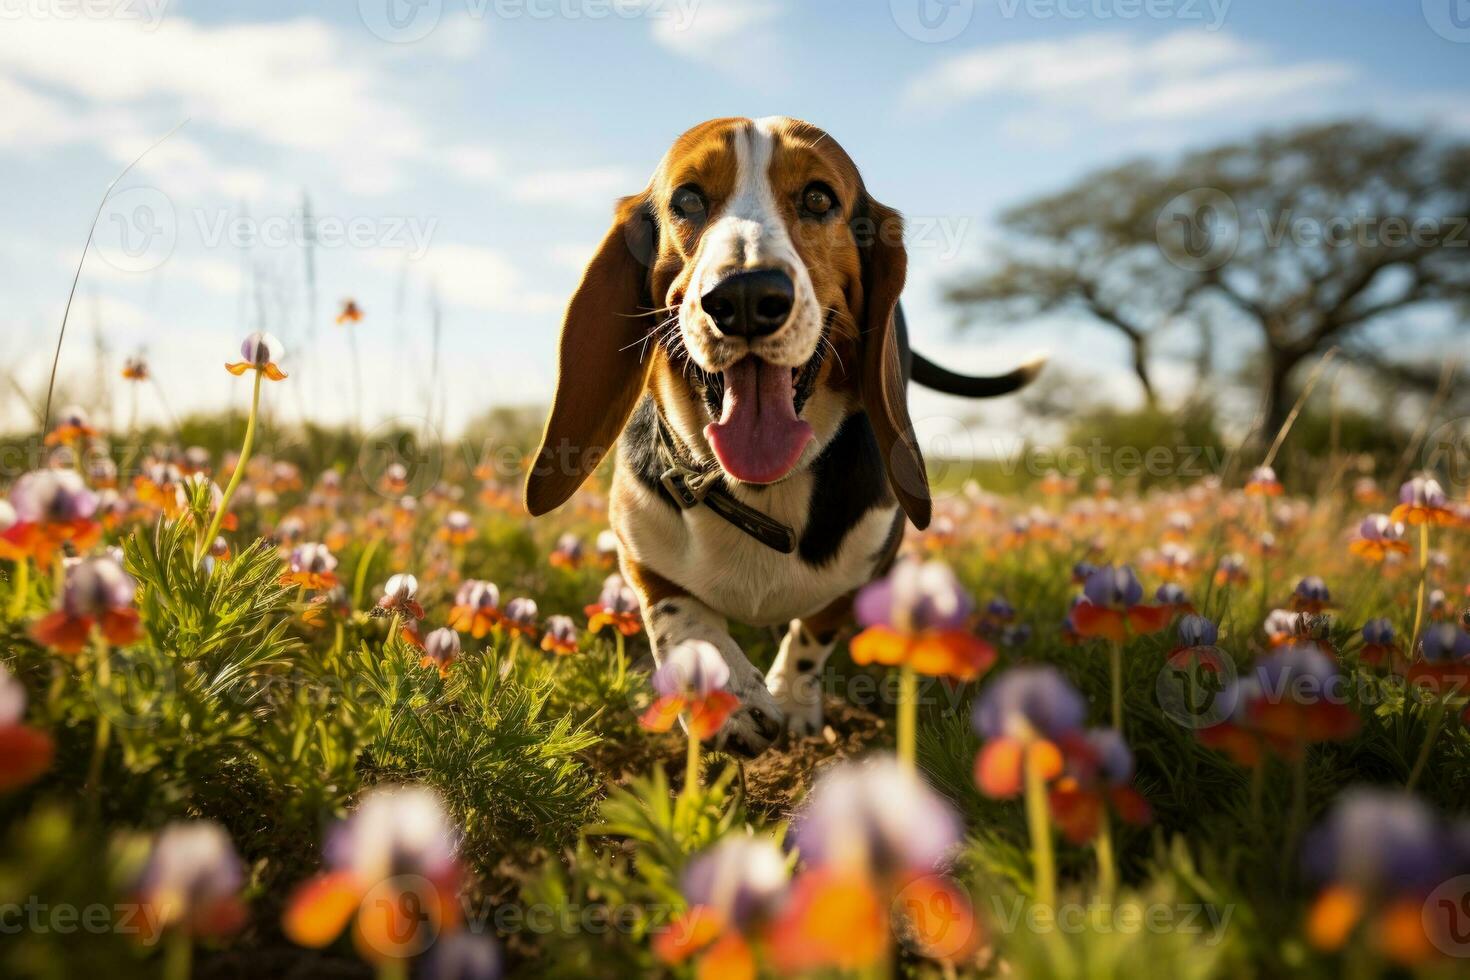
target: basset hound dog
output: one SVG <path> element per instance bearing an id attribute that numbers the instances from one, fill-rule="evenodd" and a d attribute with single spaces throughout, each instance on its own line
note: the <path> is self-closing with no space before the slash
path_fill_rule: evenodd
<path id="1" fill-rule="evenodd" d="M 707 640 L 724 653 L 741 706 L 718 736 L 725 746 L 750 755 L 761 751 L 786 728 L 806 734 L 822 726 L 821 670 L 849 620 L 853 595 L 894 561 L 907 520 L 922 530 L 930 522 L 931 502 L 927 475 L 905 401 L 908 380 L 951 393 L 981 398 L 1017 390 L 1036 375 L 1039 361 L 993 379 L 957 376 L 909 351 L 899 302 L 907 263 L 901 215 L 871 197 L 849 155 L 822 129 L 791 118 L 724 118 L 702 123 L 676 139 L 644 191 L 622 200 L 565 313 L 554 403 L 524 490 L 529 513 L 541 516 L 566 501 L 617 444 L 610 508 L 624 577 L 639 595 L 655 658 L 686 639 Z M 729 620 L 786 628 L 775 662 L 763 677 L 728 632 Z"/>

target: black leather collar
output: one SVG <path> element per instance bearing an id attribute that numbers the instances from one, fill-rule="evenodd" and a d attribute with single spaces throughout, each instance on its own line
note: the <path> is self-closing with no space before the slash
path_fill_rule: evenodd
<path id="1" fill-rule="evenodd" d="M 681 509 L 689 510 L 702 504 L 736 528 L 763 544 L 783 554 L 791 554 L 796 550 L 797 542 L 794 530 L 736 499 L 724 485 L 724 475 L 716 465 L 700 466 L 680 452 L 660 413 L 656 413 L 655 427 L 658 459 L 663 471 L 659 480 Z"/>

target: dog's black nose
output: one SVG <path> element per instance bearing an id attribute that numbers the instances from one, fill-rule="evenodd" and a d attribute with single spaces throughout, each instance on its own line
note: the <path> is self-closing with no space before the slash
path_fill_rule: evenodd
<path id="1" fill-rule="evenodd" d="M 795 301 L 795 286 L 790 276 L 783 271 L 771 269 L 737 273 L 727 277 L 701 297 L 701 304 L 720 332 L 728 336 L 755 338 L 771 334 L 785 324 L 790 316 Z"/>

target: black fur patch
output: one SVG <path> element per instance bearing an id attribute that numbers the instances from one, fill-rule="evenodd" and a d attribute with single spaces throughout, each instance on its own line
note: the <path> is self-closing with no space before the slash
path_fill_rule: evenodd
<path id="1" fill-rule="evenodd" d="M 799 544 L 799 555 L 808 564 L 822 566 L 834 558 L 847 534 L 869 510 L 893 500 L 882 464 L 881 453 L 867 415 L 859 410 L 847 417 L 832 440 L 811 467 L 814 476 L 807 526 Z"/>
<path id="2" fill-rule="evenodd" d="M 620 465 L 624 465 L 647 488 L 652 491 L 669 507 L 677 509 L 677 503 L 661 481 L 663 470 L 657 451 L 657 412 L 653 399 L 649 396 L 645 396 L 634 411 L 620 441 Z"/>

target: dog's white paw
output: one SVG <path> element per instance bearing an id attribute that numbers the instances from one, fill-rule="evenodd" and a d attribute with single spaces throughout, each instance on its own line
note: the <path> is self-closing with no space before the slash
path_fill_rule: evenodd
<path id="1" fill-rule="evenodd" d="M 785 724 L 788 731 L 801 736 L 819 733 L 823 726 L 823 709 L 822 668 L 832 644 L 821 644 L 801 627 L 800 620 L 793 620 L 782 642 L 780 650 L 765 680 L 767 688 L 785 716 Z"/>

